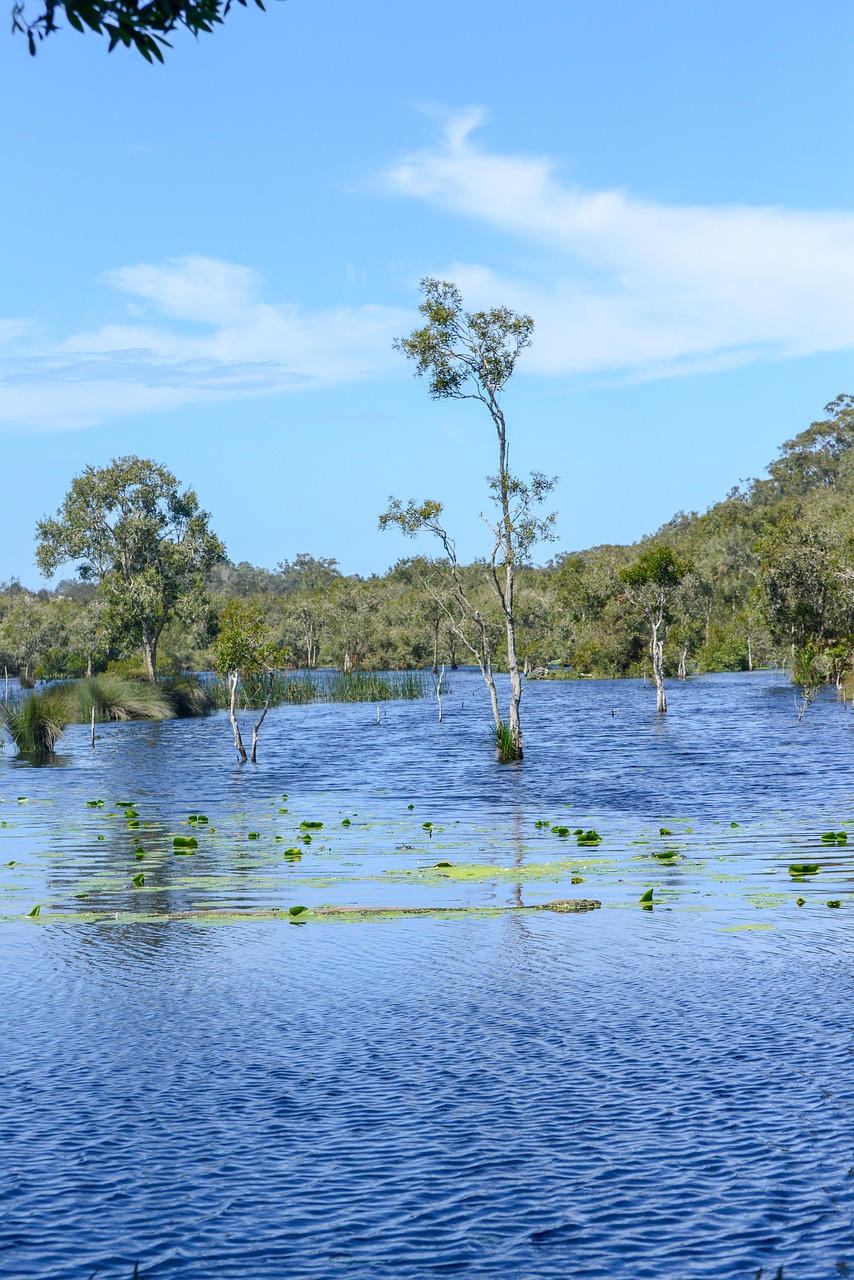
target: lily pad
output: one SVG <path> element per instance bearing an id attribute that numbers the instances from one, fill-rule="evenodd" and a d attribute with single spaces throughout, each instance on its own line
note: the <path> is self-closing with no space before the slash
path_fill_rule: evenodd
<path id="1" fill-rule="evenodd" d="M 302 821 L 300 824 L 300 829 L 305 830 L 321 829 L 323 826 L 323 821 Z"/>
<path id="2" fill-rule="evenodd" d="M 144 875 L 141 871 L 132 877 L 132 884 L 137 887 L 143 886 L 145 882 Z"/>
<path id="3" fill-rule="evenodd" d="M 811 863 L 799 863 L 791 864 L 788 868 L 790 875 L 797 876 L 814 875 L 820 872 L 821 868 L 819 864 Z"/>

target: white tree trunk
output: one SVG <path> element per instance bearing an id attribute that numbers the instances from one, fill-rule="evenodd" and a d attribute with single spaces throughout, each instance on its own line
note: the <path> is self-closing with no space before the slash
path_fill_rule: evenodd
<path id="1" fill-rule="evenodd" d="M 239 672 L 233 671 L 228 674 L 228 680 L 230 691 L 230 704 L 229 713 L 234 736 L 234 742 L 239 761 L 244 764 L 247 760 L 247 756 L 240 731 L 236 715 L 236 704 L 239 679 Z"/>
<path id="2" fill-rule="evenodd" d="M 663 627 L 663 620 L 660 615 L 652 621 L 652 632 L 651 651 L 653 671 L 653 677 L 656 689 L 658 713 L 666 713 L 667 706 L 663 674 L 663 650 L 664 646 Z"/>
<path id="3" fill-rule="evenodd" d="M 250 758 L 252 763 L 257 763 L 257 745 L 259 732 L 270 706 L 273 690 L 274 676 L 272 672 L 268 672 L 268 691 L 264 706 L 260 717 L 253 727 Z"/>

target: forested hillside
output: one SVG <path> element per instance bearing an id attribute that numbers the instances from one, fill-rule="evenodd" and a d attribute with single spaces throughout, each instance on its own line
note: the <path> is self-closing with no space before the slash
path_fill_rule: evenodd
<path id="1" fill-rule="evenodd" d="M 529 671 L 549 667 L 566 676 L 614 676 L 645 673 L 650 667 L 649 626 L 641 599 L 629 586 L 631 565 L 652 548 L 671 548 L 683 568 L 666 604 L 664 662 L 669 674 L 717 670 L 744 670 L 771 663 L 790 663 L 801 682 L 842 679 L 854 660 L 854 395 L 832 401 L 823 418 L 783 445 L 766 476 L 733 491 L 703 514 L 679 512 L 655 533 L 632 546 L 606 545 L 556 556 L 547 566 L 522 569 L 518 582 L 519 651 Z M 216 567 L 208 579 L 207 599 L 196 599 L 193 614 L 170 618 L 159 644 L 161 670 L 209 667 L 220 614 L 228 601 L 239 597 L 260 607 L 284 666 L 393 668 L 464 664 L 471 659 L 454 620 L 454 602 L 442 560 L 401 559 L 385 574 L 365 578 L 341 574 L 336 561 L 303 554 L 270 570 L 228 563 Z M 117 664 L 132 671 L 139 659 L 99 587 L 75 580 L 40 592 L 13 582 L 0 589 L 0 664 L 26 680 L 83 674 Z M 475 562 L 462 570 L 468 590 L 488 622 L 498 666 L 502 656 L 502 630 L 485 563 Z"/>

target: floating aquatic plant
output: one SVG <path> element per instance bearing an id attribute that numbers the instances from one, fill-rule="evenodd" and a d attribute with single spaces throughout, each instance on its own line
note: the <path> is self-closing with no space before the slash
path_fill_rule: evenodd
<path id="1" fill-rule="evenodd" d="M 659 835 L 664 837 L 667 836 L 672 836 L 672 831 L 666 828 L 662 827 L 659 830 Z"/>
<path id="2" fill-rule="evenodd" d="M 305 830 L 320 829 L 324 826 L 322 821 L 304 821 L 300 823 L 300 829 Z"/>
<path id="3" fill-rule="evenodd" d="M 139 887 L 144 885 L 144 874 L 141 872 L 133 876 L 131 882 L 134 886 Z"/>
<path id="4" fill-rule="evenodd" d="M 256 831 L 252 831 L 247 833 L 247 838 L 254 841 L 260 839 L 260 833 Z"/>
<path id="5" fill-rule="evenodd" d="M 27 913 L 28 917 L 33 918 L 40 916 L 40 905 L 36 905 Z"/>
<path id="6" fill-rule="evenodd" d="M 842 904 L 841 900 L 828 900 L 826 905 L 830 908 L 841 908 Z"/>
<path id="7" fill-rule="evenodd" d="M 175 836 L 173 840 L 173 848 L 177 851 L 191 851 L 198 848 L 198 842 L 194 836 Z"/>
<path id="8" fill-rule="evenodd" d="M 350 826 L 352 821 L 348 818 L 344 818 L 341 823 L 342 826 Z"/>
<path id="9" fill-rule="evenodd" d="M 649 888 L 640 896 L 639 903 L 642 905 L 653 904 L 653 888 Z"/>
<path id="10" fill-rule="evenodd" d="M 591 829 L 580 834 L 577 839 L 578 846 L 589 846 L 601 843 L 602 838 L 596 831 Z"/>
<path id="11" fill-rule="evenodd" d="M 791 864 L 788 869 L 791 876 L 801 876 L 814 875 L 820 872 L 821 868 L 819 864 L 811 863 L 799 863 L 795 864 Z"/>
<path id="12" fill-rule="evenodd" d="M 95 807 L 104 807 L 104 800 L 100 799 L 101 800 L 90 800 L 86 802 L 87 807 L 97 808 Z"/>
<path id="13" fill-rule="evenodd" d="M 304 906 L 299 905 L 293 906 L 288 909 L 290 916 L 295 917 L 307 912 L 308 908 Z"/>

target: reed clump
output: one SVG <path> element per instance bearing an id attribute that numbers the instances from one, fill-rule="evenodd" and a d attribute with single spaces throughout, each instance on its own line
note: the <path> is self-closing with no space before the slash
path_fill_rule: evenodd
<path id="1" fill-rule="evenodd" d="M 182 674 L 165 679 L 161 682 L 161 686 L 172 707 L 174 714 L 177 718 L 193 718 L 206 716 L 214 707 L 208 689 L 197 676 Z"/>
<path id="2" fill-rule="evenodd" d="M 312 703 L 367 702 L 420 699 L 426 696 L 428 689 L 425 673 L 418 671 L 394 672 L 279 672 L 274 674 L 270 706 L 305 705 Z M 243 710 L 261 709 L 265 704 L 270 686 L 267 677 L 251 676 L 241 683 L 238 706 Z M 204 683 L 212 707 L 223 709 L 230 705 L 230 692 L 226 680 L 215 678 Z"/>
<path id="3" fill-rule="evenodd" d="M 69 683 L 64 686 L 77 703 L 78 714 L 73 717 L 76 722 L 89 722 L 94 707 L 96 722 L 140 720 L 162 720 L 175 718 L 176 712 L 164 685 L 111 674 L 105 674 Z M 43 696 L 35 693 L 33 697 Z"/>
<path id="4" fill-rule="evenodd" d="M 0 704 L 0 721 L 21 754 L 39 756 L 53 753 L 60 735 L 72 720 L 74 708 L 66 690 L 62 687 L 48 689 L 40 693 L 35 693 Z"/>
<path id="5" fill-rule="evenodd" d="M 520 759 L 520 754 L 516 747 L 510 727 L 503 721 L 493 728 L 493 738 L 498 758 L 501 763 L 509 763 Z"/>

